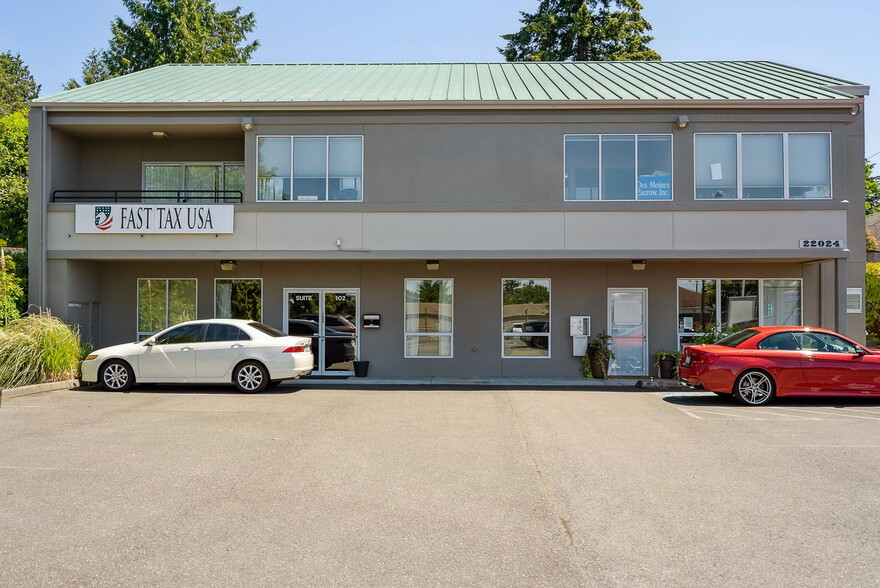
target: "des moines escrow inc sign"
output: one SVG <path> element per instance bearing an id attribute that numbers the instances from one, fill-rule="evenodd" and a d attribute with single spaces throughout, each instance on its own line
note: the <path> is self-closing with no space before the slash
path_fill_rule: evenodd
<path id="1" fill-rule="evenodd" d="M 201 233 L 233 233 L 234 206 L 229 205 L 136 204 L 114 204 L 110 205 L 77 205 L 75 217 L 75 233 L 140 233 L 178 233 L 182 234 Z"/>

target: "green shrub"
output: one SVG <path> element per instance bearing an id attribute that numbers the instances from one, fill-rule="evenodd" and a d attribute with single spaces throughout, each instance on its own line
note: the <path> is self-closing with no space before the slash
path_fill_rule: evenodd
<path id="1" fill-rule="evenodd" d="M 865 288 L 865 305 L 866 331 L 869 337 L 875 344 L 880 342 L 880 263 L 866 263 Z"/>
<path id="2" fill-rule="evenodd" d="M 83 353 L 78 331 L 52 316 L 49 310 L 38 314 L 30 314 L 13 321 L 4 329 L 0 331 L 0 387 L 14 387 L 76 378 Z"/>

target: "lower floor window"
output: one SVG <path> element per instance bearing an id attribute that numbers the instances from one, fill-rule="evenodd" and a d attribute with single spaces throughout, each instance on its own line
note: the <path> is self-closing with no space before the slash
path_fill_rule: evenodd
<path id="1" fill-rule="evenodd" d="M 550 357 L 550 279 L 503 279 L 502 284 L 502 336 L 503 342 L 502 357 Z"/>
<path id="2" fill-rule="evenodd" d="M 262 322 L 262 279 L 215 279 L 215 318 L 245 319 L 258 322 Z"/>
<path id="3" fill-rule="evenodd" d="M 405 279 L 405 357 L 452 357 L 453 319 L 453 279 L 428 280 L 416 279 Z"/>
<path id="4" fill-rule="evenodd" d="M 138 279 L 138 303 L 137 332 L 138 340 L 142 340 L 175 324 L 196 318 L 197 288 L 197 279 Z"/>
<path id="5" fill-rule="evenodd" d="M 689 343 L 702 334 L 724 331 L 736 331 L 755 326 L 798 325 L 802 323 L 801 311 L 802 283 L 801 279 L 678 279 L 678 333 L 681 344 Z"/>

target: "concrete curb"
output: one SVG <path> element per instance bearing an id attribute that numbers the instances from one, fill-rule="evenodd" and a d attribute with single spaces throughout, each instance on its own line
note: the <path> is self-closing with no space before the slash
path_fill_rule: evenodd
<path id="1" fill-rule="evenodd" d="M 67 381 L 51 382 L 45 383 L 13 388 L 2 389 L 2 396 L 6 399 L 59 390 L 64 390 L 79 386 L 80 382 L 77 380 L 65 380 Z"/>
<path id="2" fill-rule="evenodd" d="M 635 384 L 637 388 L 674 390 L 687 390 L 689 388 L 681 383 L 677 380 L 667 379 L 661 379 L 640 380 Z"/>

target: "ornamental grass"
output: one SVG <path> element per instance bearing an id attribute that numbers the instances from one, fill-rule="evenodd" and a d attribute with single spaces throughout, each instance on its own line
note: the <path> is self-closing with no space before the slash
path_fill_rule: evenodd
<path id="1" fill-rule="evenodd" d="M 79 365 L 83 355 L 83 348 L 80 341 L 78 329 L 71 327 L 60 320 L 52 316 L 50 311 L 40 311 L 39 313 L 26 315 L 9 323 L 6 328 L 0 329 L 0 387 L 5 388 L 72 379 L 78 376 Z"/>

